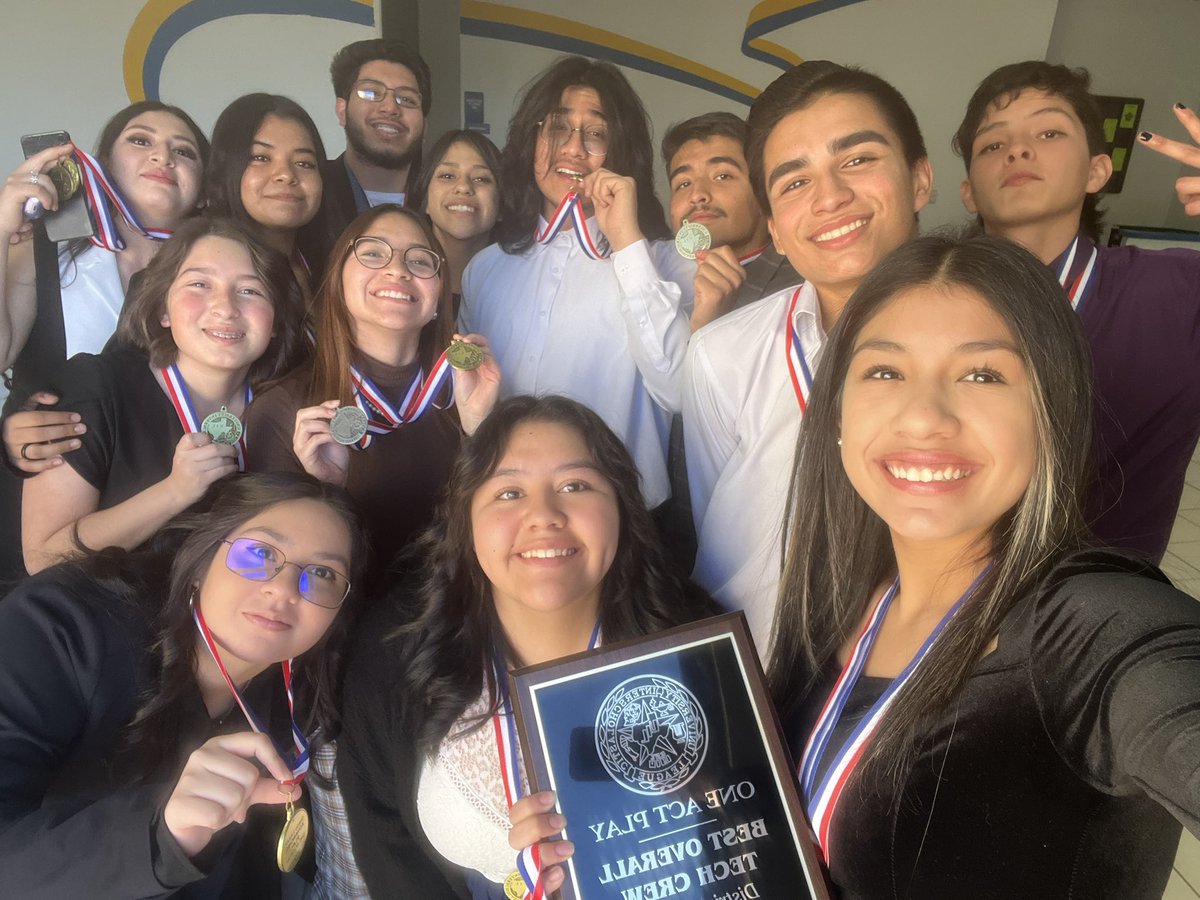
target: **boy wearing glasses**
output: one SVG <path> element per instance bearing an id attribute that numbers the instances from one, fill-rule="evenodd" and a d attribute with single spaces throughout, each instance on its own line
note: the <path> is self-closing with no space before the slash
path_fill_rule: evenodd
<path id="1" fill-rule="evenodd" d="M 984 79 L 972 97 L 953 142 L 968 171 L 961 189 L 966 209 L 978 215 L 985 231 L 1022 245 L 1049 266 L 1062 283 L 1092 348 L 1096 411 L 1098 485 L 1089 499 L 1093 530 L 1103 543 L 1137 551 L 1156 561 L 1164 556 L 1181 498 L 1185 477 L 1200 431 L 1200 254 L 1185 250 L 1147 251 L 1132 247 L 1097 247 L 1101 221 L 1098 198 L 1113 169 L 1106 151 L 1102 115 L 1090 91 L 1088 73 L 1038 60 L 1002 66 Z M 1200 164 L 1200 149 L 1142 131 L 1139 139 L 1151 148 L 1188 164 Z M 1197 196 L 1200 179 L 1183 177 L 1176 189 L 1189 214 L 1200 213 Z M 1200 118 L 1180 104 L 1174 113 L 1195 140 L 1200 140 Z"/>
<path id="2" fill-rule="evenodd" d="M 680 371 L 689 336 L 693 265 L 674 250 L 661 208 L 651 189 L 653 157 L 647 113 L 626 79 L 612 64 L 567 56 L 549 67 L 526 91 L 511 122 L 501 170 L 501 214 L 496 230 L 498 243 L 478 253 L 464 272 L 459 332 L 485 334 L 504 373 L 504 393 L 563 393 L 589 405 L 621 436 L 638 465 L 647 505 L 656 508 L 670 496 L 666 459 L 671 413 L 679 408 Z"/>
<path id="3" fill-rule="evenodd" d="M 431 70 L 418 53 L 399 41 L 376 39 L 353 42 L 337 52 L 330 67 L 337 119 L 346 132 L 346 152 L 320 167 L 324 188 L 321 206 L 313 220 L 301 230 L 297 242 L 316 283 L 323 273 L 325 260 L 338 235 L 360 212 L 383 203 L 404 204 L 408 188 L 419 170 L 426 118 L 431 102 Z"/>

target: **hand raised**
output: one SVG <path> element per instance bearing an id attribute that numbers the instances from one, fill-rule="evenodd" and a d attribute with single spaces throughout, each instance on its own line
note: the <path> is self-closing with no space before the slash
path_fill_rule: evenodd
<path id="1" fill-rule="evenodd" d="M 1145 131 L 1139 133 L 1139 140 L 1148 147 L 1161 154 L 1200 170 L 1200 116 L 1181 104 L 1175 104 L 1174 113 L 1189 134 L 1193 143 L 1169 139 L 1161 135 Z M 1200 216 L 1200 175 L 1181 176 L 1175 183 L 1176 193 L 1188 216 Z"/>

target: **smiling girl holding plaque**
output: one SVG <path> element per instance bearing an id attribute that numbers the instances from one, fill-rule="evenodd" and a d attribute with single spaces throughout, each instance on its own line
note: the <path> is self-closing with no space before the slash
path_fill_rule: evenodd
<path id="1" fill-rule="evenodd" d="M 503 680 L 509 670 L 692 621 L 711 611 L 707 601 L 685 596 L 664 562 L 662 547 L 640 493 L 636 468 L 619 439 L 590 410 L 564 397 L 521 397 L 504 400 L 464 445 L 438 519 L 422 540 L 425 564 L 419 590 L 378 603 L 362 626 L 347 678 L 344 733 L 338 747 L 338 769 L 346 801 L 355 854 L 372 896 L 485 897 L 525 896 L 515 851 L 508 845 L 508 808 L 527 791 Z"/>

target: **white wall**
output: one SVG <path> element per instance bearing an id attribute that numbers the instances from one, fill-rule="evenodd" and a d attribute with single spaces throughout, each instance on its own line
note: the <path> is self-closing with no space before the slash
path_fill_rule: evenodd
<path id="1" fill-rule="evenodd" d="M 1196 109 L 1200 102 L 1200 3 L 1195 0 L 1145 0 L 1139 3 L 1126 0 L 1059 0 L 1047 60 L 1090 69 L 1094 93 L 1145 98 L 1140 128 L 1180 140 L 1189 138 L 1171 111 L 1176 101 Z M 1199 229 L 1200 222 L 1186 215 L 1176 197 L 1173 184 L 1180 175 L 1198 173 L 1135 143 L 1130 169 L 1121 193 L 1105 199 L 1106 222 Z"/>
<path id="2" fill-rule="evenodd" d="M 995 67 L 1015 60 L 1045 57 L 1058 4 L 1053 0 L 1006 0 L 1002 3 L 955 0 L 866 0 L 787 26 L 769 37 L 802 57 L 860 65 L 892 81 L 910 101 L 922 126 L 935 172 L 938 200 L 921 216 L 924 228 L 960 223 L 967 219 L 957 195 L 964 168 L 949 148 L 950 137 L 977 82 Z M 698 4 L 681 0 L 609 0 L 602 4 L 572 0 L 525 0 L 507 5 L 562 17 L 652 44 L 705 64 L 762 89 L 782 70 L 743 55 L 739 45 L 753 1 Z M 462 89 L 484 91 L 493 139 L 502 144 L 516 91 L 561 53 L 489 38 L 464 36 L 462 44 Z M 650 110 L 657 140 L 673 122 L 710 110 L 725 109 L 745 116 L 749 107 L 665 78 L 626 69 L 631 82 Z M 660 171 L 659 196 L 665 198 L 665 179 Z"/>
<path id="3" fill-rule="evenodd" d="M 22 157 L 18 138 L 25 133 L 64 129 L 84 148 L 91 150 L 105 120 L 130 102 L 124 83 L 123 57 L 127 35 L 147 0 L 0 0 L 0 160 L 0 178 L 16 168 Z M 287 95 L 303 105 L 315 119 L 332 156 L 340 153 L 345 141 L 335 119 L 328 67 L 334 51 L 349 42 L 375 36 L 375 27 L 298 15 L 238 15 L 212 21 L 188 33 L 169 51 L 162 71 L 161 99 L 184 108 L 208 133 L 224 105 L 239 95 L 258 90 Z"/>

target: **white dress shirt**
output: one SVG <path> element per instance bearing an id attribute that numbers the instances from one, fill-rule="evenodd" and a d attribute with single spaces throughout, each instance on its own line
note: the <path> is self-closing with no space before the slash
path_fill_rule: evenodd
<path id="1" fill-rule="evenodd" d="M 670 495 L 666 463 L 671 414 L 680 409 L 684 358 L 689 338 L 693 288 L 690 262 L 677 255 L 672 243 L 639 241 L 602 260 L 592 260 L 584 253 L 573 230 L 562 230 L 546 245 L 535 243 L 520 254 L 508 254 L 495 244 L 476 254 L 464 272 L 459 332 L 478 332 L 486 337 L 503 373 L 503 395 L 560 393 L 590 406 L 621 437 L 639 468 L 646 503 L 651 509 L 663 503 Z M 595 218 L 587 222 L 596 235 Z"/>
<path id="2" fill-rule="evenodd" d="M 809 284 L 787 288 L 715 320 L 694 334 L 687 356 L 683 402 L 684 444 L 699 549 L 693 577 L 727 609 L 744 611 L 760 654 L 766 656 L 779 583 L 782 554 L 782 525 L 802 413 L 790 378 L 787 360 L 787 312 L 794 293 L 800 292 L 793 318 L 810 369 L 814 370 L 825 339 L 815 289 Z"/>

